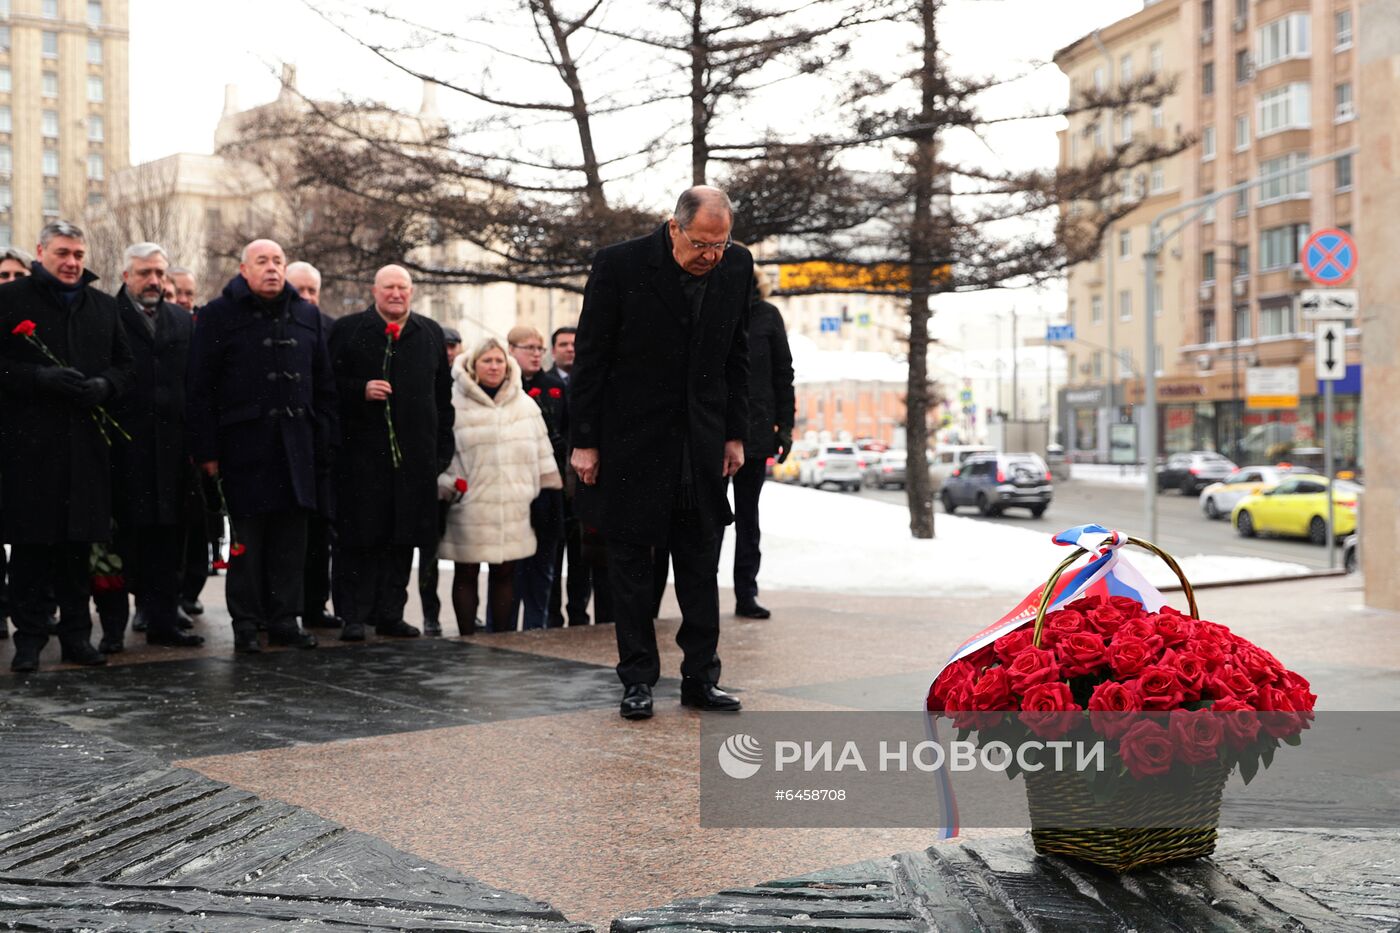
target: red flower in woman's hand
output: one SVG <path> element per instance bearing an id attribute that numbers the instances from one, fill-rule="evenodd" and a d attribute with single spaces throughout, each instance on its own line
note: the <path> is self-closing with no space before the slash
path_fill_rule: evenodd
<path id="1" fill-rule="evenodd" d="M 246 551 L 246 546 L 240 543 L 231 546 L 229 551 L 230 557 L 235 557 L 242 556 Z"/>
<path id="2" fill-rule="evenodd" d="M 13 328 L 12 333 L 17 335 L 26 337 L 31 336 L 36 332 L 36 324 L 31 320 L 23 320 Z"/>
<path id="3" fill-rule="evenodd" d="M 463 478 L 458 477 L 454 482 L 454 487 L 457 492 L 462 493 L 466 493 L 468 490 L 468 482 Z"/>
<path id="4" fill-rule="evenodd" d="M 227 561 L 222 559 L 213 560 L 212 567 L 215 570 L 227 570 L 229 565 Z"/>
<path id="5" fill-rule="evenodd" d="M 562 390 L 556 387 L 548 389 L 549 397 L 558 399 L 562 397 Z"/>
<path id="6" fill-rule="evenodd" d="M 391 322 L 386 324 L 385 333 L 391 340 L 396 341 L 399 339 L 401 332 L 401 324 Z"/>
<path id="7" fill-rule="evenodd" d="M 535 387 L 528 390 L 528 395 L 533 398 L 538 398 L 542 395 L 542 391 L 539 387 Z"/>

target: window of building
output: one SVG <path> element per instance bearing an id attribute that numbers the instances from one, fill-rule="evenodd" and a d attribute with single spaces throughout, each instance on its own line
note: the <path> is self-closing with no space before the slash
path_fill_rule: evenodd
<path id="1" fill-rule="evenodd" d="M 1214 0 L 1202 0 L 1201 8 L 1202 24 L 1203 29 L 1212 29 L 1215 17 L 1214 8 Z"/>
<path id="2" fill-rule="evenodd" d="M 1154 129 L 1162 129 L 1165 125 L 1164 106 L 1160 102 L 1151 106 L 1151 124 Z"/>
<path id="3" fill-rule="evenodd" d="M 1155 194 L 1161 193 L 1166 189 L 1165 176 L 1165 170 L 1162 162 L 1153 162 L 1151 165 L 1149 187 L 1150 193 Z"/>
<path id="4" fill-rule="evenodd" d="M 0 26 L 0 51 L 9 51 L 11 47 L 11 31 L 9 25 Z"/>
<path id="5" fill-rule="evenodd" d="M 1119 348 L 1117 355 L 1117 378 L 1120 379 L 1130 378 L 1135 375 L 1132 366 L 1132 353 L 1130 349 L 1126 348 Z"/>
<path id="6" fill-rule="evenodd" d="M 0 174 L 8 175 L 12 173 L 13 169 L 13 155 L 11 146 L 4 144 L 0 146 Z"/>
<path id="7" fill-rule="evenodd" d="M 57 19 L 59 14 L 58 9 L 58 0 L 42 0 L 41 7 L 41 15 L 46 18 L 53 19 Z"/>
<path id="8" fill-rule="evenodd" d="M 56 216 L 60 210 L 59 203 L 59 193 L 57 189 L 52 187 L 43 189 L 42 202 L 42 207 L 43 213 L 47 216 Z"/>
<path id="9" fill-rule="evenodd" d="M 1119 245 L 1119 258 L 1123 260 L 1131 259 L 1132 250 L 1132 238 L 1130 230 L 1119 231 L 1118 237 Z"/>
<path id="10" fill-rule="evenodd" d="M 1074 299 L 1069 299 L 1067 306 L 1067 323 L 1072 326 L 1075 324 L 1076 314 L 1076 303 Z M 1071 371 L 1074 369 L 1071 366 Z"/>
<path id="11" fill-rule="evenodd" d="M 1202 151 L 1202 161 L 1209 161 L 1214 159 L 1216 155 L 1216 134 L 1214 126 L 1208 126 L 1203 129 L 1201 141 Z"/>
<path id="12" fill-rule="evenodd" d="M 1094 351 L 1092 358 L 1092 375 L 1095 381 L 1101 380 L 1103 376 L 1103 355 L 1102 351 Z"/>
<path id="13" fill-rule="evenodd" d="M 1335 85 L 1334 90 L 1334 109 L 1336 122 L 1343 122 L 1354 118 L 1355 114 L 1352 89 L 1352 85 L 1349 81 Z"/>
<path id="14" fill-rule="evenodd" d="M 47 109 L 42 111 L 41 120 L 41 127 L 42 135 L 47 138 L 56 138 L 59 134 L 59 116 L 56 110 Z"/>
<path id="15" fill-rule="evenodd" d="M 97 27 L 101 26 L 103 22 L 103 14 L 102 3 L 98 0 L 88 0 L 86 7 L 87 11 L 87 20 L 89 25 Z"/>
<path id="16" fill-rule="evenodd" d="M 1105 90 L 1107 83 L 1107 77 L 1104 65 L 1096 66 L 1093 72 L 1093 82 L 1095 90 L 1101 92 Z"/>
<path id="17" fill-rule="evenodd" d="M 1239 152 L 1247 149 L 1250 141 L 1250 128 L 1248 115 L 1240 115 L 1235 118 L 1235 151 Z"/>
<path id="18" fill-rule="evenodd" d="M 103 62 L 103 43 L 101 39 L 96 37 L 87 39 L 87 60 L 89 64 L 96 65 L 101 65 Z"/>
<path id="19" fill-rule="evenodd" d="M 1235 16 L 1236 20 L 1245 21 L 1248 17 L 1248 12 L 1249 0 L 1235 0 Z"/>
<path id="20" fill-rule="evenodd" d="M 1297 197 L 1307 198 L 1309 188 L 1307 170 L 1301 170 L 1287 174 L 1280 174 L 1306 162 L 1308 157 L 1305 152 L 1296 152 L 1260 163 L 1260 176 L 1276 175 L 1280 176 L 1261 184 L 1259 201 L 1261 205 Z"/>
<path id="21" fill-rule="evenodd" d="M 1202 343 L 1213 343 L 1217 340 L 1216 327 L 1216 317 L 1214 309 L 1204 309 L 1200 312 L 1201 324 L 1201 331 L 1200 338 Z"/>
<path id="22" fill-rule="evenodd" d="M 1131 143 L 1133 138 L 1133 115 L 1130 111 L 1122 114 L 1120 122 L 1120 142 L 1124 144 Z"/>
<path id="23" fill-rule="evenodd" d="M 1232 339 L 1237 341 L 1251 338 L 1250 306 L 1245 304 L 1234 306 L 1233 315 L 1233 322 Z"/>
<path id="24" fill-rule="evenodd" d="M 11 5 L 10 0 L 0 0 L 0 17 L 9 18 L 11 11 Z M 2 241 L 4 242 L 8 242 L 8 238 Z"/>
<path id="25" fill-rule="evenodd" d="M 41 93 L 43 97 L 50 97 L 57 98 L 59 91 L 59 83 L 57 73 L 51 72 L 44 72 L 41 81 Z"/>
<path id="26" fill-rule="evenodd" d="M 1201 223 L 1204 225 L 1210 225 L 1216 223 L 1216 210 L 1217 202 L 1213 201 L 1203 207 L 1201 215 Z M 1208 195 L 1214 192 L 1207 190 L 1202 195 Z"/>
<path id="27" fill-rule="evenodd" d="M 1132 293 L 1129 289 L 1120 291 L 1118 300 L 1120 321 L 1130 321 L 1132 317 Z"/>
<path id="28" fill-rule="evenodd" d="M 1245 277 L 1249 275 L 1250 269 L 1250 248 L 1248 244 L 1236 244 L 1234 247 L 1234 277 Z"/>
<path id="29" fill-rule="evenodd" d="M 1300 251 L 1310 232 L 1309 224 L 1286 225 L 1262 231 L 1260 235 L 1260 263 L 1259 268 L 1261 272 L 1285 268 L 1297 264 Z"/>
<path id="30" fill-rule="evenodd" d="M 1202 254 L 1201 269 L 1201 279 L 1202 283 L 1213 283 L 1216 277 L 1215 266 L 1216 256 L 1215 251 L 1207 251 Z"/>
<path id="31" fill-rule="evenodd" d="M 1091 297 L 1091 323 L 1097 324 L 1102 323 L 1104 316 L 1103 300 L 1101 296 L 1096 295 Z M 5 147 L 5 152 L 8 153 L 8 147 Z"/>
<path id="32" fill-rule="evenodd" d="M 1294 309 L 1291 300 L 1285 303 L 1278 303 L 1267 305 L 1261 305 L 1259 336 L 1265 338 L 1291 335 L 1295 332 L 1294 323 Z"/>
<path id="33" fill-rule="evenodd" d="M 1164 60 L 1164 55 L 1161 43 L 1153 43 L 1149 49 L 1149 65 L 1151 73 L 1155 76 L 1160 74 L 1163 68 Z"/>
<path id="34" fill-rule="evenodd" d="M 12 132 L 13 121 L 12 114 L 12 108 L 8 105 L 0 105 L 0 133 L 8 133 Z"/>
<path id="35" fill-rule="evenodd" d="M 7 95 L 10 91 L 10 68 L 0 68 L 0 91 L 4 91 Z"/>
<path id="36" fill-rule="evenodd" d="M 1162 285 L 1159 283 L 1155 283 L 1151 291 L 1151 296 L 1153 304 L 1153 317 L 1162 317 L 1164 306 L 1164 298 Z"/>
<path id="37" fill-rule="evenodd" d="M 1339 51 L 1350 48 L 1353 42 L 1352 13 L 1349 9 L 1336 12 L 1334 16 L 1335 49 Z"/>
<path id="38" fill-rule="evenodd" d="M 12 196 L 12 190 L 10 184 L 6 183 L 0 186 L 0 211 L 10 211 L 13 205 Z"/>
<path id="39" fill-rule="evenodd" d="M 1202 77 L 1201 81 L 1202 89 L 1202 94 L 1208 96 L 1214 94 L 1215 75 L 1213 62 L 1207 62 L 1202 67 Z"/>
<path id="40" fill-rule="evenodd" d="M 90 115 L 88 121 L 88 140 L 94 142 L 100 142 L 104 140 L 105 136 L 105 129 L 103 117 L 99 115 Z"/>
<path id="41" fill-rule="evenodd" d="M 1353 173 L 1352 156 L 1347 155 L 1339 158 L 1334 162 L 1335 172 L 1335 186 L 1338 191 L 1350 190 L 1353 185 Z"/>
<path id="42" fill-rule="evenodd" d="M 1257 30 L 1258 67 L 1262 69 L 1286 60 L 1309 57 L 1309 14 L 1296 12 L 1262 26 Z"/>
<path id="43" fill-rule="evenodd" d="M 44 176 L 50 177 L 57 176 L 59 169 L 59 160 L 58 151 L 51 149 L 44 149 L 42 155 L 42 172 Z"/>
<path id="44" fill-rule="evenodd" d="M 1132 56 L 1130 54 L 1122 56 L 1120 61 L 1119 72 L 1119 79 L 1121 84 L 1126 86 L 1132 83 L 1134 76 L 1134 68 Z"/>
<path id="45" fill-rule="evenodd" d="M 105 169 L 103 156 L 99 153 L 90 153 L 87 158 L 87 179 L 95 181 L 100 181 L 104 179 L 105 175 Z"/>
<path id="46" fill-rule="evenodd" d="M 1249 208 L 1249 194 L 1247 189 L 1237 192 L 1235 202 L 1234 215 L 1237 217 L 1243 217 L 1247 215 Z"/>
<path id="47" fill-rule="evenodd" d="M 1262 138 L 1273 133 L 1292 129 L 1310 127 L 1310 85 L 1299 82 L 1279 87 L 1263 93 L 1259 96 L 1256 129 L 1256 138 Z"/>
<path id="48" fill-rule="evenodd" d="M 87 98 L 89 102 L 96 103 L 101 103 L 104 99 L 104 87 L 102 78 L 98 76 L 89 76 L 87 82 Z"/>
<path id="49" fill-rule="evenodd" d="M 58 57 L 58 36 L 57 32 L 49 31 L 42 31 L 41 38 L 41 42 L 42 56 L 47 59 L 53 59 Z"/>

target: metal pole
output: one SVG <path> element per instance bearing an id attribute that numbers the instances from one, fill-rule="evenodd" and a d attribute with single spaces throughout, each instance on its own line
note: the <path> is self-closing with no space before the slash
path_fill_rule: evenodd
<path id="1" fill-rule="evenodd" d="M 1327 525 L 1325 543 L 1328 553 L 1328 569 L 1335 569 L 1336 563 L 1334 532 L 1335 515 L 1334 488 L 1335 483 L 1333 453 L 1333 380 L 1329 379 L 1324 382 L 1324 471 L 1327 477 Z"/>
<path id="2" fill-rule="evenodd" d="M 1011 311 L 1011 342 L 1013 379 L 1012 380 L 1012 421 L 1019 421 L 1019 395 L 1018 372 L 1019 356 L 1018 352 L 1017 319 L 1016 309 L 1013 307 Z"/>
<path id="3" fill-rule="evenodd" d="M 1144 255 L 1144 277 L 1146 292 L 1145 346 L 1143 368 L 1144 404 L 1140 434 L 1144 467 L 1144 504 L 1146 516 L 1145 536 L 1150 542 L 1157 539 L 1157 483 L 1155 473 L 1156 460 L 1158 411 L 1156 393 L 1155 314 L 1155 282 L 1158 254 L 1161 248 L 1159 225 L 1155 222 L 1148 227 L 1148 247 Z"/>

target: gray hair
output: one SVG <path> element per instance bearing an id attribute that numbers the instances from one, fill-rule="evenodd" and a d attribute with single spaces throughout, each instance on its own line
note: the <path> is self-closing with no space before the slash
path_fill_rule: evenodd
<path id="1" fill-rule="evenodd" d="M 68 221 L 60 220 L 49 223 L 41 229 L 38 242 L 40 247 L 46 247 L 55 237 L 62 237 L 74 239 L 85 242 L 86 236 L 82 229 Z"/>
<path id="2" fill-rule="evenodd" d="M 187 275 L 194 279 L 194 273 L 188 268 L 181 266 L 172 266 L 167 271 L 167 276 L 172 277 L 179 275 Z"/>
<path id="3" fill-rule="evenodd" d="M 322 281 L 322 276 L 319 270 L 309 262 L 301 261 L 290 263 L 286 268 L 285 273 L 289 279 L 294 273 L 306 272 L 312 275 L 319 286 Z"/>
<path id="4" fill-rule="evenodd" d="M 19 262 L 27 268 L 31 266 L 34 262 L 33 257 L 23 250 L 16 247 L 9 247 L 0 252 L 0 262 L 7 260 L 13 260 Z"/>
<path id="5" fill-rule="evenodd" d="M 169 258 L 162 246 L 153 242 L 140 242 L 127 247 L 123 255 L 123 268 L 130 270 L 134 261 L 150 259 L 158 254 L 168 262 Z"/>
<path id="6" fill-rule="evenodd" d="M 733 215 L 733 207 L 726 193 L 720 189 L 709 186 L 695 186 L 685 190 L 678 199 L 673 216 L 682 228 L 691 224 L 702 209 L 707 209 L 723 213 L 732 219 Z"/>

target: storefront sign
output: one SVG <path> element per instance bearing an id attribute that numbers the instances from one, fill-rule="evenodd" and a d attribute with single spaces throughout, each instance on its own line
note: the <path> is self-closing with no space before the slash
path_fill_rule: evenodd
<path id="1" fill-rule="evenodd" d="M 1163 383 L 1158 385 L 1158 395 L 1160 399 L 1195 397 L 1204 397 L 1206 393 L 1205 385 L 1199 383 Z"/>
<path id="2" fill-rule="evenodd" d="M 1294 367 L 1259 367 L 1246 370 L 1246 385 L 1247 407 L 1254 410 L 1283 409 L 1297 409 L 1299 402 L 1299 385 L 1298 370 Z"/>
<path id="3" fill-rule="evenodd" d="M 1065 391 L 1065 400 L 1066 404 L 1077 407 L 1098 406 L 1102 404 L 1104 399 L 1104 391 L 1101 387 L 1095 389 L 1069 390 Z"/>

